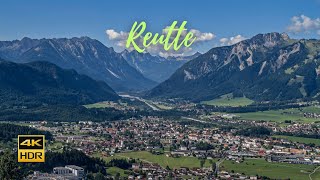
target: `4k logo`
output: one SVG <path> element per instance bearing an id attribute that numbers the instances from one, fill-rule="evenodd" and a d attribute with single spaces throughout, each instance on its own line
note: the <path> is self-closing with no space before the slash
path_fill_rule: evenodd
<path id="1" fill-rule="evenodd" d="M 18 135 L 18 162 L 45 162 L 45 139 L 44 135 Z"/>
<path id="2" fill-rule="evenodd" d="M 34 139 L 27 139 L 20 143 L 20 146 L 35 146 L 42 147 L 42 144 L 38 144 L 43 140 L 41 139 L 36 139 L 38 140 Z"/>

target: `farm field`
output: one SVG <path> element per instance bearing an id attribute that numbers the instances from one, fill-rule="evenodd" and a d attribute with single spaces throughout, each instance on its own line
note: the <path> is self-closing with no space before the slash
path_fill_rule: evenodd
<path id="1" fill-rule="evenodd" d="M 91 108 L 102 108 L 113 107 L 107 102 L 97 102 L 97 103 L 85 105 L 83 106 L 90 109 Z"/>
<path id="2" fill-rule="evenodd" d="M 320 180 L 320 168 L 318 169 L 312 174 L 311 175 L 312 180 Z"/>
<path id="3" fill-rule="evenodd" d="M 246 106 L 251 104 L 255 101 L 249 99 L 245 97 L 233 97 L 233 95 L 231 94 L 228 94 L 224 95 L 219 98 L 208 101 L 202 101 L 201 103 L 203 104 L 217 106 L 229 106 L 233 107 Z"/>
<path id="4" fill-rule="evenodd" d="M 177 158 L 169 157 L 163 154 L 159 155 L 156 155 L 146 151 L 141 151 L 137 152 L 118 153 L 113 156 L 109 157 L 101 157 L 107 162 L 111 160 L 116 158 L 120 159 L 127 158 L 138 159 L 142 161 L 154 163 L 158 164 L 164 168 L 168 166 L 173 169 L 173 168 L 186 167 L 192 168 L 193 167 L 200 167 L 200 161 L 198 158 L 192 157 L 181 157 Z M 204 166 L 206 167 L 210 167 L 211 165 L 210 160 L 206 160 Z M 96 154 L 95 157 L 99 157 Z M 215 159 L 211 161 L 215 162 Z"/>
<path id="5" fill-rule="evenodd" d="M 320 123 L 320 119 L 318 118 L 304 117 L 303 113 L 320 113 L 320 109 L 319 107 L 309 106 L 311 107 L 299 108 L 295 108 L 280 110 L 260 111 L 256 112 L 240 113 L 232 113 L 236 115 L 241 119 L 246 120 L 255 120 L 274 121 L 283 122 L 287 120 L 295 121 L 300 122 L 305 122 L 307 123 L 319 121 Z"/>
<path id="6" fill-rule="evenodd" d="M 320 139 L 312 138 L 307 138 L 301 137 L 291 136 L 275 135 L 276 136 L 272 136 L 278 138 L 286 139 L 293 142 L 303 143 L 308 144 L 314 144 L 318 146 L 320 146 Z"/>
<path id="7" fill-rule="evenodd" d="M 129 175 L 125 174 L 125 170 L 122 169 L 117 167 L 111 167 L 107 168 L 107 173 L 113 176 L 116 176 L 118 172 L 120 175 L 120 177 L 129 177 L 127 176 Z"/>
<path id="8" fill-rule="evenodd" d="M 165 110 L 169 110 L 174 108 L 166 105 L 153 103 L 155 104 L 153 105 L 155 105 L 160 109 Z"/>
<path id="9" fill-rule="evenodd" d="M 244 162 L 240 163 L 235 163 L 231 161 L 224 161 L 220 166 L 220 168 L 226 170 L 231 171 L 233 170 L 234 172 L 243 173 L 247 175 L 256 175 L 265 176 L 276 179 L 286 179 L 290 178 L 292 180 L 296 180 L 309 179 L 309 175 L 316 167 L 317 166 L 307 165 L 294 164 L 274 163 L 270 163 L 266 161 L 263 159 L 246 159 Z M 316 172 L 316 173 L 312 174 L 313 179 L 320 179 L 320 173 Z"/>

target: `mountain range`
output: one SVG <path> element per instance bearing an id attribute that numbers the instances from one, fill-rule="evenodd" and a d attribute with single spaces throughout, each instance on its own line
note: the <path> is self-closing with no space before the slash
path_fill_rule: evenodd
<path id="1" fill-rule="evenodd" d="M 286 33 L 267 33 L 260 34 L 230 46 L 216 47 L 203 54 L 197 53 L 188 57 L 165 57 L 155 56 L 148 53 L 141 53 L 125 51 L 118 53 L 111 48 L 106 47 L 99 41 L 86 37 L 68 39 L 64 38 L 56 39 L 35 39 L 25 38 L 13 41 L 0 41 L 0 57 L 17 63 L 27 63 L 25 64 L 11 64 L 6 61 L 2 61 L 2 79 L 3 99 L 9 101 L 13 97 L 23 94 L 29 97 L 29 93 L 41 92 L 45 98 L 45 92 L 50 93 L 49 85 L 42 79 L 32 79 L 32 77 L 43 73 L 45 66 L 67 73 L 68 83 L 73 79 L 77 79 L 84 74 L 89 83 L 75 82 L 74 87 L 67 87 L 64 81 L 53 90 L 61 96 L 71 97 L 70 91 L 79 94 L 83 93 L 82 88 L 84 88 L 86 95 L 81 95 L 83 99 L 71 100 L 77 103 L 98 101 L 102 100 L 90 93 L 97 89 L 97 95 L 104 97 L 118 98 L 113 89 L 117 91 L 139 91 L 154 88 L 146 92 L 146 98 L 181 98 L 193 101 L 199 101 L 215 99 L 223 95 L 232 93 L 233 97 L 245 97 L 259 101 L 276 101 L 301 99 L 318 100 L 320 96 L 320 41 L 315 39 L 291 39 Z M 16 65 L 23 76 L 14 75 L 12 80 L 8 74 L 17 73 L 9 68 Z M 57 84 L 51 70 L 49 74 L 45 74 L 49 81 Z M 46 61 L 51 63 L 46 64 L 40 63 L 41 72 L 35 72 L 38 61 Z M 10 90 L 14 90 L 13 96 L 7 96 L 9 100 L 4 98 Z M 92 89 L 80 84 L 91 84 L 95 84 Z M 96 80 L 101 80 L 108 84 L 103 85 Z M 21 86 L 14 85 L 16 80 Z M 65 89 L 74 90 L 63 92 Z M 31 65 L 27 62 L 36 62 Z M 27 77 L 27 82 L 22 80 Z M 78 88 L 75 83 L 80 83 Z M 66 102 L 71 99 L 65 98 Z M 7 81 L 8 78 L 14 82 Z"/>
<path id="2" fill-rule="evenodd" d="M 175 56 L 164 57 L 151 55 L 150 53 L 140 53 L 134 50 L 130 52 L 128 50 L 124 50 L 121 54 L 128 63 L 137 70 L 141 73 L 147 78 L 159 83 L 164 81 L 170 77 L 173 73 L 185 63 L 188 61 L 197 57 L 202 54 L 198 52 L 193 55 L 189 56 L 183 56 L 173 57 Z"/>
<path id="3" fill-rule="evenodd" d="M 55 64 L 63 68 L 74 69 L 79 73 L 87 75 L 95 79 L 104 81 L 117 91 L 143 90 L 148 89 L 156 85 L 155 82 L 145 77 L 138 71 L 134 68 L 130 66 L 120 53 L 115 52 L 113 48 L 109 48 L 98 41 L 85 36 L 80 38 L 73 38 L 69 39 L 65 38 L 53 39 L 37 39 L 23 38 L 22 40 L 8 41 L 0 41 L 0 58 L 20 63 L 23 63 L 37 61 L 47 61 Z"/>
<path id="4" fill-rule="evenodd" d="M 52 105 L 58 104 L 59 105 L 66 104 L 79 105 L 108 100 L 116 100 L 120 98 L 104 81 L 97 81 L 85 75 L 78 74 L 75 70 L 66 70 L 48 62 L 34 62 L 23 64 L 0 60 L 0 108 L 6 108 L 3 106 L 30 106 L 34 107 L 34 106 L 47 104 Z"/>
<path id="5" fill-rule="evenodd" d="M 206 53 L 186 63 L 175 72 L 171 77 L 154 88 L 147 93 L 145 97 L 154 98 L 182 98 L 194 101 L 211 100 L 226 94 L 232 93 L 234 97 L 247 97 L 251 99 L 261 101 L 303 99 L 319 99 L 320 91 L 320 40 L 312 39 L 307 40 L 303 39 L 299 40 L 290 38 L 287 34 L 273 33 L 266 34 L 259 34 L 253 37 L 230 46 L 226 46 L 213 48 Z"/>

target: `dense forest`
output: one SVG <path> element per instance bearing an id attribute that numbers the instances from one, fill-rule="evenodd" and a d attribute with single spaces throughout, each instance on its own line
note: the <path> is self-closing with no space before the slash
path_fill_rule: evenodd
<path id="1" fill-rule="evenodd" d="M 76 165 L 84 168 L 86 172 L 91 172 L 95 173 L 100 172 L 103 174 L 106 174 L 105 166 L 106 166 L 105 162 L 102 160 L 98 158 L 93 158 L 88 156 L 84 153 L 80 151 L 76 150 L 67 150 L 65 149 L 62 153 L 56 152 L 47 152 L 46 155 L 46 159 L 45 163 L 33 163 L 23 164 L 26 171 L 30 171 L 35 170 L 43 172 L 51 172 L 53 168 L 59 166 L 72 165 Z"/>
<path id="2" fill-rule="evenodd" d="M 48 105 L 30 108 L 0 109 L 0 121 L 40 121 L 44 120 L 49 121 L 86 121 L 88 120 L 93 121 L 105 121 L 124 120 L 130 118 L 137 118 L 143 116 L 159 116 L 168 118 L 172 119 L 176 119 L 181 116 L 186 116 L 190 114 L 195 114 L 195 111 L 184 112 L 176 110 L 157 111 L 145 110 L 120 110 L 113 108 L 94 108 L 88 109 L 82 106 L 64 105 Z"/>
<path id="3" fill-rule="evenodd" d="M 34 62 L 25 64 L 21 64 L 0 60 L 0 106 L 18 106 L 33 107 L 40 104 L 51 104 L 49 105 L 63 104 L 76 105 L 92 103 L 99 101 L 112 100 L 116 100 L 120 98 L 106 83 L 94 80 L 87 76 L 79 74 L 73 70 L 66 70 L 48 62 Z"/>
<path id="4" fill-rule="evenodd" d="M 132 167 L 132 164 L 136 162 L 134 159 L 128 161 L 125 159 L 113 159 L 107 163 L 107 166 L 110 167 L 117 167 L 123 169 L 128 169 Z"/>
<path id="5" fill-rule="evenodd" d="M 258 137 L 269 136 L 272 132 L 273 131 L 265 127 L 259 126 L 253 126 L 251 127 L 250 127 L 238 130 L 235 134 L 238 135 L 254 137 Z"/>
<path id="6" fill-rule="evenodd" d="M 19 134 L 20 135 L 25 135 L 29 134 L 34 135 L 45 135 L 45 138 L 48 140 L 52 140 L 52 138 L 53 138 L 51 133 L 47 131 L 42 131 L 26 126 L 22 126 L 13 124 L 5 123 L 0 123 L 0 130 L 1 128 L 0 135 L 0 141 L 5 141 L 3 142 L 12 141 L 13 138 L 17 138 Z"/>

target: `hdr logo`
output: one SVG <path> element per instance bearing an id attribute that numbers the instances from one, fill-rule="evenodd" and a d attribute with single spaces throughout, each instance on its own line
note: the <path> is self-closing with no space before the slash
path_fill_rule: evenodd
<path id="1" fill-rule="evenodd" d="M 45 162 L 45 139 L 44 135 L 18 135 L 18 162 Z"/>

